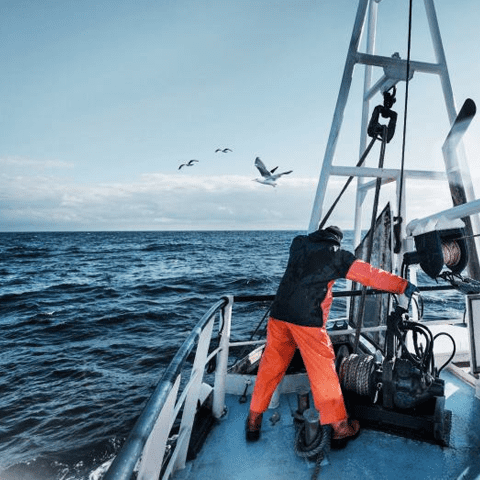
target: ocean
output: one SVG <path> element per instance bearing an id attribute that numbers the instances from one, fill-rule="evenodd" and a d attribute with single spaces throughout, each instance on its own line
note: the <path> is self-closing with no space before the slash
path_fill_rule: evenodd
<path id="1" fill-rule="evenodd" d="M 295 235 L 303 232 L 273 231 L 183 232 L 110 232 L 0 233 L 0 435 L 0 480 L 98 480 L 102 478 L 103 467 L 118 451 L 169 362 L 191 329 L 211 305 L 223 295 L 273 295 L 287 263 L 289 245 Z M 425 320 L 440 320 L 462 315 L 463 302 L 460 294 L 449 291 L 424 295 Z M 261 316 L 253 319 L 243 315 L 235 332 L 236 337 L 247 339 L 257 326 Z M 331 315 L 343 308 L 342 299 L 335 299 Z M 427 277 L 419 275 L 419 284 L 434 284 Z M 346 232 L 345 247 L 349 248 L 350 232 Z"/>

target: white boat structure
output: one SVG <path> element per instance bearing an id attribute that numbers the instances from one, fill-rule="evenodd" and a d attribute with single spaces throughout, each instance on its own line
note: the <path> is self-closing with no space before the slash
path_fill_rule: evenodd
<path id="1" fill-rule="evenodd" d="M 249 297 L 225 295 L 204 314 L 172 360 L 125 443 L 105 474 L 104 480 L 156 479 L 195 480 L 316 478 L 355 479 L 480 479 L 480 270 L 477 252 L 480 200 L 475 198 L 461 139 L 476 111 L 475 102 L 467 98 L 457 112 L 433 0 L 423 0 L 436 61 L 430 62 L 400 58 L 398 54 L 387 57 L 375 54 L 377 19 L 382 0 L 359 0 L 358 7 L 308 230 L 312 231 L 327 220 L 336 203 L 325 214 L 327 196 L 333 176 L 346 178 L 345 189 L 356 179 L 356 201 L 352 221 L 357 255 L 382 268 L 407 276 L 419 286 L 420 292 L 459 289 L 465 300 L 465 317 L 439 322 L 423 322 L 421 304 L 413 302 L 407 311 L 393 296 L 348 285 L 342 290 L 335 291 L 334 296 L 347 298 L 345 316 L 330 319 L 328 329 L 337 353 L 337 367 L 350 416 L 360 419 L 362 434 L 344 450 L 330 451 L 311 405 L 309 379 L 297 358 L 275 393 L 263 423 L 261 440 L 250 444 L 245 441 L 244 427 L 258 363 L 265 339 L 233 341 L 236 314 L 251 311 L 256 303 L 266 315 L 273 296 Z M 397 83 L 407 88 L 421 73 L 439 78 L 450 129 L 442 148 L 445 168 L 434 171 L 405 169 L 384 167 L 385 152 L 395 132 L 397 116 L 393 109 Z M 365 69 L 358 164 L 334 165 L 335 152 L 356 67 Z M 452 207 L 416 220 L 407 219 L 408 186 L 412 182 L 444 182 L 451 191 Z M 388 184 L 393 184 L 395 200 L 379 209 L 380 191 Z M 422 285 L 417 274 L 420 270 L 439 282 Z M 232 353 L 242 348 L 249 352 L 238 361 L 232 361 Z M 363 235 L 366 212 L 370 214 L 367 234 Z M 365 39 L 365 51 L 360 51 L 362 35 Z"/>

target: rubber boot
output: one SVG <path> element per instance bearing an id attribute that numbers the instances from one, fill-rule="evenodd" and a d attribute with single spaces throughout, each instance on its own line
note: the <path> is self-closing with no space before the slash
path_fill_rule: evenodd
<path id="1" fill-rule="evenodd" d="M 352 440 L 358 437 L 360 430 L 360 423 L 356 420 L 352 420 L 347 419 L 337 422 L 331 424 L 333 431 L 332 433 L 331 446 L 332 449 L 342 449 L 346 447 L 348 441 Z"/>
<path id="2" fill-rule="evenodd" d="M 250 411 L 246 422 L 246 440 L 250 442 L 259 441 L 261 428 L 263 413 L 259 413 Z"/>

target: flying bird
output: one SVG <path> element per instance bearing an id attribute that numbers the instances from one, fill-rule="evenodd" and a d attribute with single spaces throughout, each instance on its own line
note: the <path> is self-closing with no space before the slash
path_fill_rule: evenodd
<path id="1" fill-rule="evenodd" d="M 259 178 L 253 179 L 258 182 L 266 185 L 270 185 L 274 187 L 277 185 L 275 181 L 283 175 L 290 174 L 293 170 L 275 174 L 273 173 L 277 170 L 278 166 L 269 171 L 266 167 L 262 160 L 257 156 L 255 160 L 255 165 L 263 178 Z"/>
<path id="2" fill-rule="evenodd" d="M 220 149 L 222 148 L 217 148 L 215 151 L 215 153 L 219 152 L 228 153 L 226 152 L 231 152 L 233 151 L 229 148 L 228 148 Z"/>
<path id="3" fill-rule="evenodd" d="M 179 170 L 184 166 L 189 166 L 187 167 L 193 166 L 195 162 L 199 162 L 199 160 L 193 159 L 191 160 L 190 160 L 186 163 L 181 164 L 178 168 Z"/>

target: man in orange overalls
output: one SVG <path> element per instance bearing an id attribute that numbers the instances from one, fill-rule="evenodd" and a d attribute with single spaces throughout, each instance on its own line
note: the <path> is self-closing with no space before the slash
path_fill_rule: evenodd
<path id="1" fill-rule="evenodd" d="M 360 428 L 358 421 L 349 421 L 347 414 L 339 381 L 335 368 L 335 357 L 334 350 L 326 329 L 326 325 L 333 298 L 331 289 L 338 278 L 345 278 L 379 290 L 411 296 L 416 289 L 415 285 L 403 278 L 372 266 L 356 258 L 352 253 L 339 248 L 344 233 L 337 227 L 331 226 L 326 229 L 295 237 L 291 244 L 288 264 L 271 308 L 271 314 L 267 327 L 267 342 L 259 367 L 246 426 L 246 439 L 251 442 L 259 439 L 263 412 L 267 409 L 274 392 L 284 375 L 298 346 L 309 377 L 315 406 L 320 415 L 320 424 L 333 426 L 332 447 L 339 446 L 348 439 L 356 436 Z"/>

